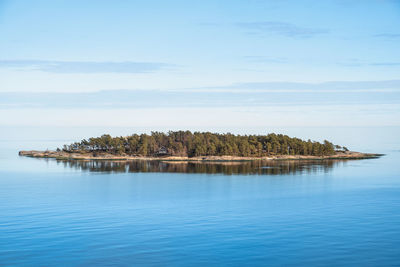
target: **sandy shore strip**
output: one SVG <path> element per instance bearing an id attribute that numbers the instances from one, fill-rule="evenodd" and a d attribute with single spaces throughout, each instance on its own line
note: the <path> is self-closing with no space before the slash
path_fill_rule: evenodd
<path id="1" fill-rule="evenodd" d="M 262 157 L 249 157 L 227 156 L 212 156 L 186 157 L 169 156 L 157 157 L 146 157 L 126 155 L 116 155 L 108 153 L 92 153 L 88 152 L 82 153 L 77 152 L 75 153 L 70 153 L 62 151 L 43 151 L 32 150 L 28 151 L 20 151 L 18 155 L 22 156 L 38 158 L 52 158 L 62 160 L 150 160 L 175 161 L 194 161 L 198 162 L 205 161 L 243 161 L 266 160 L 313 160 L 336 159 L 365 159 L 378 158 L 384 154 L 379 154 L 355 152 L 350 151 L 346 152 L 339 152 L 333 155 L 325 156 L 314 156 L 292 155 L 281 155 Z"/>

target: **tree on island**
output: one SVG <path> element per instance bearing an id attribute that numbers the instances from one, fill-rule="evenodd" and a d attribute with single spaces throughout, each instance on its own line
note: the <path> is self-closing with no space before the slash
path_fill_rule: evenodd
<path id="1" fill-rule="evenodd" d="M 322 156 L 335 154 L 335 150 L 342 149 L 348 151 L 345 147 L 336 146 L 326 140 L 322 143 L 310 140 L 306 141 L 296 138 L 292 138 L 286 135 L 272 133 L 265 135 L 236 135 L 229 133 L 223 134 L 207 132 L 173 131 L 167 133 L 157 132 L 151 132 L 151 134 L 135 134 L 124 137 L 112 137 L 109 135 L 103 135 L 99 137 L 95 137 L 68 145 L 64 145 L 63 152 L 79 152 L 108 153 L 118 155 L 147 156 L 150 157 L 164 155 L 193 157 L 198 156 L 230 156 L 253 157 L 283 155 L 303 155 Z"/>

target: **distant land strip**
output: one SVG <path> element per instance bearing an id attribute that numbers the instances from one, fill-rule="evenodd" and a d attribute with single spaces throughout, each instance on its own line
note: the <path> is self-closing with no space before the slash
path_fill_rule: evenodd
<path id="1" fill-rule="evenodd" d="M 364 153 L 351 151 L 346 147 L 336 145 L 326 140 L 322 143 L 310 140 L 306 141 L 285 135 L 272 133 L 265 135 L 237 135 L 229 133 L 223 134 L 207 132 L 175 131 L 169 131 L 168 133 L 156 132 L 150 134 L 135 134 L 128 136 L 112 137 L 107 134 L 67 145 L 54 151 L 40 151 L 32 150 L 19 152 L 19 156 L 24 156 L 40 158 L 53 158 L 63 160 L 158 160 L 181 161 L 234 161 L 267 160 L 322 159 L 357 159 L 376 158 L 382 156 L 381 154 Z"/>

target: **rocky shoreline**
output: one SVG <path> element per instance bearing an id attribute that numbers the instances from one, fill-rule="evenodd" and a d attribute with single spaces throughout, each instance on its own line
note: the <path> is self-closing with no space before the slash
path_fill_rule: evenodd
<path id="1" fill-rule="evenodd" d="M 52 158 L 60 160 L 141 160 L 176 161 L 194 161 L 198 162 L 205 161 L 243 161 L 266 160 L 316 160 L 339 159 L 347 160 L 348 159 L 368 159 L 381 157 L 382 154 L 365 153 L 349 151 L 347 152 L 337 152 L 336 154 L 327 156 L 314 156 L 292 155 L 280 155 L 264 157 L 248 157 L 226 156 L 210 156 L 188 157 L 167 156 L 159 157 L 145 157 L 125 155 L 116 155 L 108 153 L 92 153 L 88 152 L 82 153 L 76 152 L 72 153 L 61 151 L 43 151 L 32 150 L 28 151 L 20 151 L 19 154 L 21 156 L 39 158 Z"/>

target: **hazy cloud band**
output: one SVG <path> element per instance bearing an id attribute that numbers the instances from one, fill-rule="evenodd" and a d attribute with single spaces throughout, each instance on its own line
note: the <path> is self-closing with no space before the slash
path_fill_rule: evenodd
<path id="1" fill-rule="evenodd" d="M 128 61 L 118 62 L 106 61 L 102 62 L 80 61 L 59 61 L 37 60 L 0 60 L 0 68 L 9 68 L 21 70 L 29 70 L 46 72 L 51 73 L 148 73 L 162 70 L 173 66 L 170 64 L 155 62 L 138 62 Z"/>

